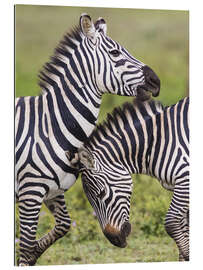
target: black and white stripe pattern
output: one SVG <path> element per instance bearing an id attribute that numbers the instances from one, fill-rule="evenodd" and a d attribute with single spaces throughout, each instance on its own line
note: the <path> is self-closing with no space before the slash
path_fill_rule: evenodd
<path id="1" fill-rule="evenodd" d="M 75 182 L 78 172 L 72 168 L 65 154 L 65 150 L 75 150 L 80 147 L 91 133 L 97 120 L 102 94 L 107 93 L 132 96 L 139 95 L 149 90 L 154 95 L 159 95 L 160 81 L 150 68 L 134 58 L 120 45 L 106 35 L 106 22 L 100 17 L 94 25 L 87 13 L 80 16 L 79 26 L 70 34 L 66 34 L 55 50 L 54 55 L 40 74 L 40 83 L 42 95 L 34 97 L 21 97 L 16 99 L 16 194 L 19 202 L 20 220 L 20 265 L 34 265 L 37 259 L 49 246 L 66 233 L 70 226 L 70 219 L 64 202 L 64 191 L 68 190 Z M 56 225 L 50 233 L 36 242 L 35 238 L 39 213 L 42 202 L 46 204 L 56 219 Z"/>
<path id="2" fill-rule="evenodd" d="M 189 98 L 185 98 L 174 105 L 165 108 L 158 102 L 152 101 L 148 101 L 141 103 L 135 100 L 134 104 L 125 103 L 123 109 L 119 108 L 115 109 L 112 115 L 108 115 L 106 122 L 98 126 L 84 146 L 73 157 L 72 164 L 77 167 L 79 166 L 82 172 L 82 179 L 85 192 L 96 213 L 101 226 L 104 233 L 113 244 L 123 248 L 126 244 L 126 237 L 130 231 L 129 215 L 130 205 L 130 197 L 132 190 L 132 183 L 131 174 L 147 174 L 156 177 L 164 188 L 173 191 L 172 201 L 165 220 L 165 227 L 167 232 L 175 241 L 179 249 L 179 260 L 189 260 L 189 125 L 188 121 L 189 107 Z"/>

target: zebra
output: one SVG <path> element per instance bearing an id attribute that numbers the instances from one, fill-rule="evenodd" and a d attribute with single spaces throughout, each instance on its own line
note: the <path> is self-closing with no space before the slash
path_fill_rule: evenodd
<path id="1" fill-rule="evenodd" d="M 107 26 L 105 20 L 101 17 L 94 23 L 90 16 L 84 13 L 80 16 L 79 24 L 71 33 L 67 33 L 56 48 L 54 54 L 39 74 L 39 82 L 42 92 L 39 96 L 20 97 L 16 99 L 15 126 L 16 160 L 16 178 L 15 189 L 17 201 L 19 205 L 20 233 L 20 248 L 19 265 L 34 265 L 41 254 L 58 239 L 64 236 L 69 230 L 71 221 L 65 203 L 64 194 L 75 182 L 79 172 L 71 166 L 64 151 L 76 151 L 90 135 L 97 121 L 102 95 L 106 93 L 129 96 L 137 96 L 142 99 L 148 97 L 149 93 L 156 97 L 159 93 L 160 87 L 160 80 L 153 70 L 129 54 L 127 50 L 107 36 Z M 43 201 L 55 218 L 55 227 L 48 234 L 36 241 L 36 234 L 39 214 Z"/>
<path id="2" fill-rule="evenodd" d="M 104 234 L 111 243 L 119 247 L 125 247 L 127 243 L 125 238 L 130 234 L 131 226 L 129 222 L 130 200 L 133 185 L 131 174 L 146 174 L 157 178 L 162 186 L 166 189 L 173 192 L 172 200 L 165 219 L 165 228 L 167 233 L 174 239 L 179 250 L 179 261 L 189 261 L 189 115 L 189 97 L 186 97 L 173 105 L 164 108 L 160 102 L 152 100 L 141 103 L 139 100 L 134 100 L 133 104 L 129 103 L 124 103 L 123 108 L 117 107 L 107 118 L 103 124 L 98 125 L 84 145 L 75 153 L 67 151 L 66 155 L 71 158 L 71 162 L 72 166 L 79 169 L 82 173 L 82 182 L 85 193 L 96 214 Z"/>

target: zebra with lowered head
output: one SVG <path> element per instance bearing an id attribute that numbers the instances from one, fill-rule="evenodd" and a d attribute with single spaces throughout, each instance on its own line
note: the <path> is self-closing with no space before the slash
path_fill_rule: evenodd
<path id="1" fill-rule="evenodd" d="M 40 83 L 42 94 L 35 97 L 21 97 L 16 99 L 16 177 L 16 196 L 19 203 L 20 233 L 20 252 L 19 265 L 34 265 L 39 256 L 58 239 L 66 234 L 70 227 L 70 218 L 67 211 L 64 198 L 64 192 L 74 184 L 78 174 L 77 170 L 71 167 L 64 150 L 74 151 L 81 146 L 91 133 L 97 120 L 103 93 L 110 93 L 129 96 L 148 96 L 147 90 L 151 92 L 153 96 L 158 96 L 160 88 L 160 81 L 152 70 L 129 54 L 126 49 L 106 35 L 107 26 L 103 18 L 99 18 L 94 24 L 88 14 L 81 14 L 79 25 L 72 33 L 66 34 L 55 50 L 54 54 L 49 63 L 45 65 L 43 70 L 40 74 Z M 43 201 L 54 216 L 56 224 L 52 231 L 37 241 L 36 234 L 40 209 Z"/>
<path id="2" fill-rule="evenodd" d="M 129 222 L 130 201 L 132 189 L 132 181 L 131 174 L 147 174 L 156 177 L 160 182 L 163 187 L 173 192 L 171 204 L 165 218 L 165 228 L 167 232 L 175 241 L 179 250 L 179 260 L 189 260 L 189 146 L 189 125 L 188 121 L 189 107 L 189 98 L 185 98 L 174 105 L 164 108 L 159 102 L 151 101 L 146 101 L 142 103 L 135 100 L 133 104 L 126 103 L 122 108 L 116 108 L 112 115 L 108 115 L 107 120 L 98 126 L 84 145 L 77 153 L 66 153 L 71 160 L 72 165 L 80 169 L 82 173 L 82 181 L 84 190 L 90 203 L 94 209 L 104 234 L 109 240 L 113 244 L 120 247 L 126 247 L 126 238 L 129 234 L 131 230 L 131 226 Z"/>

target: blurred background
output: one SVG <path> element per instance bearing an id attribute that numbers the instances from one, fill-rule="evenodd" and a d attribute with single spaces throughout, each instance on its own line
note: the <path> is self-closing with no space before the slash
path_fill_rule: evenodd
<path id="1" fill-rule="evenodd" d="M 47 6 L 17 5 L 15 9 L 15 72 L 16 85 L 15 90 L 16 96 L 24 96 L 37 95 L 41 92 L 38 83 L 38 73 L 53 54 L 54 49 L 65 33 L 69 31 L 79 23 L 80 14 L 86 12 L 95 20 L 99 17 L 103 17 L 107 23 L 108 35 L 127 49 L 132 55 L 152 68 L 157 74 L 161 81 L 161 89 L 160 96 L 156 98 L 166 105 L 170 105 L 189 94 L 189 11 L 125 9 L 116 8 L 65 7 Z M 163 189 L 155 179 L 144 175 L 134 176 L 134 190 L 131 203 L 131 212 L 130 219 L 132 226 L 132 231 L 128 239 L 128 246 L 124 249 L 120 249 L 111 245 L 102 233 L 93 211 L 82 191 L 80 177 L 75 185 L 66 193 L 67 208 L 72 219 L 72 225 L 69 233 L 46 251 L 38 261 L 37 265 L 78 264 L 132 262 L 173 261 L 178 260 L 178 252 L 173 240 L 167 235 L 164 229 L 164 218 L 170 203 L 171 193 Z M 112 95 L 104 95 L 99 118 L 99 123 L 105 118 L 107 113 L 111 112 L 113 108 L 132 98 Z M 40 217 L 37 238 L 49 231 L 54 225 L 54 219 L 43 205 Z M 19 254 L 19 226 L 18 209 L 16 205 L 16 258 Z"/>

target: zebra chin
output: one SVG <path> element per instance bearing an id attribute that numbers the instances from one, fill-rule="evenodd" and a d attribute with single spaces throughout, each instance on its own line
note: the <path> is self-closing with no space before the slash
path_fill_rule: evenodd
<path id="1" fill-rule="evenodd" d="M 109 224 L 107 224 L 103 232 L 107 239 L 114 245 L 121 248 L 125 248 L 127 245 L 126 239 L 130 233 L 131 231 L 131 224 L 128 222 L 126 222 L 122 225 L 121 230 L 119 230 Z"/>

